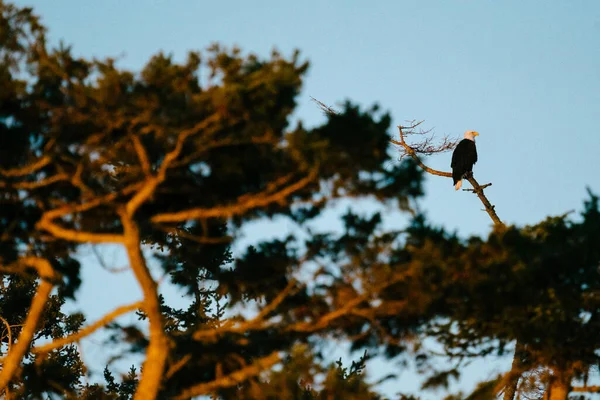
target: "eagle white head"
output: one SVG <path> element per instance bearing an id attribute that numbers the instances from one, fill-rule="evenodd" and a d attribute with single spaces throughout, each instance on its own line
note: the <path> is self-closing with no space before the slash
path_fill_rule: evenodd
<path id="1" fill-rule="evenodd" d="M 464 138 L 473 141 L 475 141 L 475 137 L 480 135 L 479 134 L 479 133 L 475 131 L 466 131 L 464 134 Z"/>

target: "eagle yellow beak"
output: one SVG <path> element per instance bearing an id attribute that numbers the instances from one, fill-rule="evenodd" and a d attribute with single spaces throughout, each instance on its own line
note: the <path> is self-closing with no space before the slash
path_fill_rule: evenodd
<path id="1" fill-rule="evenodd" d="M 479 136 L 479 133 L 475 131 L 474 133 L 473 131 L 473 136 Z"/>

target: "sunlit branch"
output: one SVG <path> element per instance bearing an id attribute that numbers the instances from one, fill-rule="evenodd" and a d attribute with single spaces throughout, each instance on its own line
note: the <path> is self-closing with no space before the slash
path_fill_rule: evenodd
<path id="1" fill-rule="evenodd" d="M 35 257 L 27 257 L 20 260 L 18 263 L 36 269 L 40 278 L 40 282 L 32 300 L 30 308 L 16 343 L 11 348 L 3 362 L 2 369 L 0 372 L 0 390 L 4 390 L 12 378 L 19 367 L 24 356 L 28 349 L 36 331 L 37 326 L 45 308 L 51 292 L 54 286 L 52 282 L 55 279 L 56 275 L 52 267 L 48 261 L 44 259 Z"/>
<path id="2" fill-rule="evenodd" d="M 142 167 L 142 169 L 146 175 L 151 175 L 151 168 L 147 153 L 138 135 L 132 135 L 132 141 L 134 145 L 135 150 Z"/>
<path id="3" fill-rule="evenodd" d="M 68 229 L 48 220 L 43 219 L 38 222 L 37 227 L 48 232 L 54 236 L 54 237 L 74 242 L 83 243 L 119 243 L 123 241 L 123 236 L 119 234 L 108 234 L 84 232 L 72 229 Z"/>
<path id="4" fill-rule="evenodd" d="M 120 216 L 124 231 L 124 243 L 132 270 L 143 292 L 143 307 L 149 321 L 149 344 L 146 350 L 146 358 L 142 366 L 143 370 L 134 398 L 136 400 L 154 399 L 159 391 L 169 349 L 168 339 L 164 331 L 163 321 L 157 289 L 157 285 L 151 275 L 140 247 L 140 235 L 138 227 L 126 210 L 119 210 Z"/>
<path id="5" fill-rule="evenodd" d="M 100 328 L 105 326 L 112 321 L 120 316 L 140 308 L 144 304 L 140 301 L 135 303 L 119 307 L 110 312 L 92 324 L 83 328 L 76 333 L 63 338 L 54 340 L 50 343 L 32 348 L 31 353 L 38 354 L 46 353 L 73 342 L 80 340 L 85 337 L 88 336 Z"/>
<path id="6" fill-rule="evenodd" d="M 234 386 L 249 379 L 250 378 L 258 375 L 263 371 L 278 363 L 280 359 L 278 352 L 274 352 L 269 355 L 259 359 L 250 365 L 242 368 L 228 375 L 222 377 L 210 382 L 198 384 L 184 390 L 173 399 L 178 400 L 190 399 L 195 396 L 210 394 L 217 390 Z"/>
<path id="7" fill-rule="evenodd" d="M 270 325 L 265 318 L 283 302 L 291 293 L 300 289 L 296 284 L 297 283 L 293 278 L 284 289 L 251 320 L 242 322 L 236 325 L 234 322 L 229 321 L 220 327 L 211 329 L 200 330 L 194 333 L 193 338 L 196 340 L 213 340 L 219 335 L 225 333 L 240 333 L 255 329 L 265 329 Z"/>
<path id="8" fill-rule="evenodd" d="M 66 228 L 53 221 L 57 218 L 72 214 L 89 210 L 104 204 L 108 204 L 121 196 L 127 195 L 139 188 L 141 184 L 137 183 L 129 186 L 118 192 L 111 193 L 107 195 L 98 197 L 82 204 L 70 204 L 54 209 L 45 212 L 36 225 L 38 229 L 47 231 L 57 238 L 82 243 L 119 243 L 123 241 L 122 235 L 118 234 L 111 234 L 84 232 L 73 229 Z"/>
<path id="9" fill-rule="evenodd" d="M 582 387 L 572 387 L 571 390 L 572 392 L 587 393 L 600 393 L 600 386 L 584 386 Z"/>
<path id="10" fill-rule="evenodd" d="M 235 204 L 227 206 L 208 208 L 194 208 L 179 212 L 158 214 L 152 217 L 151 221 L 155 223 L 174 222 L 180 222 L 200 219 L 222 217 L 229 217 L 241 214 L 252 209 L 283 201 L 288 196 L 304 188 L 317 177 L 317 169 L 315 168 L 305 177 L 295 183 L 288 186 L 273 194 L 268 194 L 269 191 L 263 192 L 253 195 L 247 195 Z"/>
<path id="11" fill-rule="evenodd" d="M 25 166 L 20 168 L 8 169 L 0 169 L 0 175 L 8 177 L 19 177 L 28 175 L 37 171 L 48 165 L 51 161 L 51 158 L 48 156 L 44 156 L 38 160 Z"/>
<path id="12" fill-rule="evenodd" d="M 69 176 L 65 174 L 58 174 L 48 178 L 37 181 L 31 182 L 8 182 L 0 181 L 0 188 L 11 188 L 21 190 L 32 190 L 51 185 L 57 182 L 65 181 L 69 181 Z"/>

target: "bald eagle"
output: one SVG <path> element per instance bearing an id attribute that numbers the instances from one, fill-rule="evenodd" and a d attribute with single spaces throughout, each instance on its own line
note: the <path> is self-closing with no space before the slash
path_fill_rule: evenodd
<path id="1" fill-rule="evenodd" d="M 472 172 L 472 167 L 477 161 L 477 154 L 475 142 L 475 137 L 479 135 L 479 133 L 474 131 L 467 131 L 464 135 L 464 139 L 458 144 L 453 153 L 451 164 L 453 181 L 456 190 L 460 189 L 462 185 L 462 178 L 466 175 Z"/>

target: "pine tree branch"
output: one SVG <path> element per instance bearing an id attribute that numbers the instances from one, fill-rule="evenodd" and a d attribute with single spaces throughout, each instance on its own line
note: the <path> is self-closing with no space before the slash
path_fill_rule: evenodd
<path id="1" fill-rule="evenodd" d="M 234 386 L 249 379 L 258 375 L 263 371 L 271 367 L 280 361 L 280 357 L 277 351 L 276 351 L 267 356 L 259 359 L 250 365 L 242 368 L 230 374 L 217 379 L 211 382 L 198 384 L 184 390 L 178 395 L 174 397 L 174 400 L 184 400 L 189 399 L 195 396 L 206 395 L 214 392 L 217 390 Z"/>
<path id="2" fill-rule="evenodd" d="M 47 259 L 35 257 L 27 257 L 19 260 L 18 264 L 25 265 L 36 269 L 41 281 L 38 286 L 17 341 L 11 348 L 2 364 L 2 369 L 0 372 L 0 391 L 5 389 L 19 368 L 23 358 L 29 347 L 36 331 L 37 326 L 45 308 L 51 292 L 54 286 L 52 282 L 55 278 L 56 274 Z"/>
<path id="3" fill-rule="evenodd" d="M 119 307 L 110 312 L 92 324 L 85 327 L 73 334 L 60 339 L 53 340 L 52 342 L 32 348 L 31 352 L 35 354 L 40 354 L 47 353 L 53 350 L 61 347 L 73 342 L 78 341 L 87 336 L 88 336 L 100 328 L 105 326 L 113 320 L 122 315 L 140 308 L 144 305 L 142 301 Z"/>

